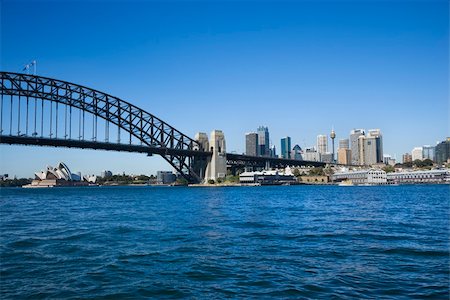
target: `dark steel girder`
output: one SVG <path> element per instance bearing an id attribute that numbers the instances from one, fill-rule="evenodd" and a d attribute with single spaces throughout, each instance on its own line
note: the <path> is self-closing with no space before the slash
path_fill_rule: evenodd
<path id="1" fill-rule="evenodd" d="M 194 140 L 155 116 L 123 100 L 105 93 L 83 86 L 60 80 L 45 77 L 9 72 L 0 72 L 1 86 L 1 94 L 15 96 L 39 99 L 74 107 L 114 124 L 140 141 L 142 145 L 155 149 L 161 147 L 162 156 L 182 175 L 190 182 L 199 182 L 200 179 L 191 166 L 192 157 L 197 155 L 193 152 L 203 152 L 200 145 Z M 167 149 L 176 149 L 177 151 L 167 152 Z"/>

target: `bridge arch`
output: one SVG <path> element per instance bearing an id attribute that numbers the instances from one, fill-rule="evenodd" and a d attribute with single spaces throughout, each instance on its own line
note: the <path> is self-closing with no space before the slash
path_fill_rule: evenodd
<path id="1" fill-rule="evenodd" d="M 18 100 L 18 124 L 17 137 L 24 137 L 20 129 L 21 97 L 26 99 L 26 136 L 28 136 L 28 118 L 32 119 L 34 123 L 34 130 L 31 136 L 36 139 L 44 138 L 43 125 L 44 121 L 44 101 L 50 103 L 50 124 L 53 119 L 53 108 L 56 108 L 56 133 L 54 137 L 50 126 L 50 139 L 58 140 L 58 111 L 59 105 L 64 106 L 66 127 L 69 121 L 70 125 L 70 131 L 69 136 L 65 135 L 63 140 L 74 141 L 78 139 L 71 139 L 72 127 L 72 107 L 80 111 L 79 127 L 83 126 L 83 135 L 79 135 L 78 140 L 84 140 L 84 132 L 85 112 L 93 116 L 92 126 L 93 142 L 97 139 L 97 118 L 105 121 L 105 129 L 109 130 L 110 123 L 118 128 L 118 143 L 122 143 L 120 129 L 129 134 L 129 144 L 132 145 L 132 137 L 140 142 L 141 146 L 160 149 L 158 153 L 167 161 L 183 176 L 190 182 L 198 182 L 202 180 L 194 166 L 195 155 L 204 156 L 205 152 L 196 141 L 154 115 L 126 101 L 103 92 L 77 84 L 45 77 L 11 72 L 0 72 L 1 104 L 0 133 L 2 137 L 6 136 L 3 132 L 3 125 L 5 102 L 10 99 L 10 137 L 12 134 L 13 104 Z M 41 129 L 39 133 L 36 125 L 38 116 L 37 100 L 41 101 L 42 105 L 41 112 Z M 29 102 L 34 100 L 34 117 L 29 115 Z M 83 112 L 83 124 L 81 124 L 81 112 Z M 68 107 L 70 112 L 70 117 L 67 116 Z M 109 133 L 106 141 L 109 142 Z"/>

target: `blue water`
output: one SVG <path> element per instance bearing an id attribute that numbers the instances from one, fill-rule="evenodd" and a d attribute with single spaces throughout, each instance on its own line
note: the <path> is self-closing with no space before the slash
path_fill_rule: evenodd
<path id="1" fill-rule="evenodd" d="M 88 298 L 133 299 L 154 297 L 165 298 L 236 298 L 357 299 L 409 299 L 414 298 L 449 299 L 449 212 L 450 186 L 426 186 L 353 187 L 313 186 L 218 188 L 148 187 L 113 187 L 34 189 L 2 189 L 0 204 L 1 245 L 0 268 L 1 299 L 72 298 Z"/>

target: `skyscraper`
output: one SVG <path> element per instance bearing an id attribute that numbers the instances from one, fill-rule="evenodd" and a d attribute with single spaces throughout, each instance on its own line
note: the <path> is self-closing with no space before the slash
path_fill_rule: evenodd
<path id="1" fill-rule="evenodd" d="M 435 150 L 435 154 L 436 162 L 440 164 L 445 163 L 450 159 L 450 138 L 448 137 L 446 141 L 442 141 L 442 142 L 436 145 Z"/>
<path id="2" fill-rule="evenodd" d="M 365 133 L 364 129 L 355 129 L 351 131 L 350 136 L 350 146 L 352 159 L 351 160 L 351 164 L 356 165 L 360 165 L 359 154 L 360 153 L 359 148 L 359 142 L 358 140 L 360 136 L 364 136 L 366 134 Z"/>
<path id="3" fill-rule="evenodd" d="M 435 161 L 435 148 L 434 146 L 426 145 L 422 147 L 423 149 L 423 159 L 429 159 L 433 161 Z"/>
<path id="4" fill-rule="evenodd" d="M 351 150 L 347 148 L 339 148 L 338 151 L 338 163 L 341 164 L 347 165 L 351 164 Z"/>
<path id="5" fill-rule="evenodd" d="M 419 160 L 423 160 L 423 148 L 421 147 L 415 147 L 411 152 L 412 157 L 412 161 Z"/>
<path id="6" fill-rule="evenodd" d="M 350 149 L 349 144 L 349 139 L 340 139 L 339 142 L 339 149 Z"/>
<path id="7" fill-rule="evenodd" d="M 264 156 L 270 156 L 269 134 L 268 128 L 269 127 L 261 126 L 257 129 L 258 138 L 259 154 L 259 155 Z"/>
<path id="8" fill-rule="evenodd" d="M 287 137 L 281 139 L 281 154 L 282 158 L 289 159 L 291 158 L 291 138 L 287 136 Z"/>
<path id="9" fill-rule="evenodd" d="M 366 165 L 370 165 L 379 163 L 383 163 L 383 150 L 381 130 L 377 129 L 373 129 L 369 131 L 367 136 L 362 135 L 358 137 L 359 164 Z"/>
<path id="10" fill-rule="evenodd" d="M 297 143 L 293 148 L 291 152 L 292 154 L 291 153 L 291 158 L 295 159 L 296 160 L 303 160 L 302 153 L 303 152 L 301 148 Z"/>
<path id="11" fill-rule="evenodd" d="M 405 163 L 412 162 L 412 157 L 410 153 L 405 153 L 404 155 L 403 153 L 402 159 L 402 163 Z"/>
<path id="12" fill-rule="evenodd" d="M 254 132 L 251 133 L 247 133 L 246 136 L 246 155 L 255 156 L 259 156 L 258 134 Z"/>
<path id="13" fill-rule="evenodd" d="M 325 135 L 318 135 L 317 138 L 317 151 L 319 154 L 323 154 L 327 153 L 327 147 L 328 149 L 327 140 L 327 136 Z"/>

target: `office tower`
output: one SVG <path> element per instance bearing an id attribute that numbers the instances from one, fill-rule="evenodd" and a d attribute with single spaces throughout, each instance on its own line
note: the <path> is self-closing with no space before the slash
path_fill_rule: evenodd
<path id="1" fill-rule="evenodd" d="M 327 136 L 325 135 L 318 135 L 317 138 L 317 151 L 319 154 L 323 154 L 327 153 Z"/>
<path id="2" fill-rule="evenodd" d="M 406 153 L 402 155 L 402 163 L 405 163 L 412 162 L 412 155 L 410 153 Z"/>
<path id="3" fill-rule="evenodd" d="M 264 156 L 270 156 L 269 134 L 268 127 L 261 126 L 257 128 L 258 137 L 259 155 Z"/>
<path id="4" fill-rule="evenodd" d="M 254 132 L 250 133 L 247 133 L 246 136 L 246 155 L 254 156 L 258 156 L 259 154 L 258 134 Z"/>
<path id="5" fill-rule="evenodd" d="M 320 161 L 320 154 L 316 151 L 315 147 L 307 147 L 303 153 L 303 159 L 306 161 Z"/>
<path id="6" fill-rule="evenodd" d="M 446 141 L 442 141 L 442 142 L 436 145 L 435 150 L 435 158 L 437 163 L 442 164 L 448 162 L 450 159 L 450 138 L 448 137 Z"/>
<path id="7" fill-rule="evenodd" d="M 429 159 L 433 161 L 435 161 L 435 148 L 434 146 L 426 145 L 422 147 L 423 149 L 423 159 Z"/>
<path id="8" fill-rule="evenodd" d="M 347 148 L 339 148 L 338 151 L 338 162 L 339 164 L 350 165 L 351 163 L 351 150 Z"/>
<path id="9" fill-rule="evenodd" d="M 358 137 L 359 162 L 360 164 L 365 165 L 370 165 L 379 163 L 383 163 L 383 150 L 381 130 L 377 129 L 373 129 L 368 131 L 368 135 L 366 136 L 362 135 Z"/>
<path id="10" fill-rule="evenodd" d="M 277 146 L 273 145 L 269 148 L 269 156 L 272 157 L 277 157 L 276 151 L 276 147 Z"/>
<path id="11" fill-rule="evenodd" d="M 360 153 L 359 146 L 359 137 L 365 135 L 365 133 L 364 129 L 355 129 L 351 131 L 350 136 L 350 146 L 352 158 L 352 165 L 361 165 L 359 157 Z"/>
<path id="12" fill-rule="evenodd" d="M 421 147 L 415 147 L 411 152 L 412 157 L 412 161 L 419 160 L 423 160 L 423 148 Z"/>
<path id="13" fill-rule="evenodd" d="M 287 136 L 287 137 L 281 139 L 281 154 L 282 158 L 289 159 L 291 158 L 291 138 Z"/>
<path id="14" fill-rule="evenodd" d="M 349 144 L 349 139 L 340 139 L 339 142 L 339 149 L 350 149 Z"/>
<path id="15" fill-rule="evenodd" d="M 291 158 L 292 158 L 296 160 L 303 160 L 302 154 L 302 150 L 300 146 L 297 143 L 293 148 L 291 152 L 292 154 L 291 153 Z"/>

